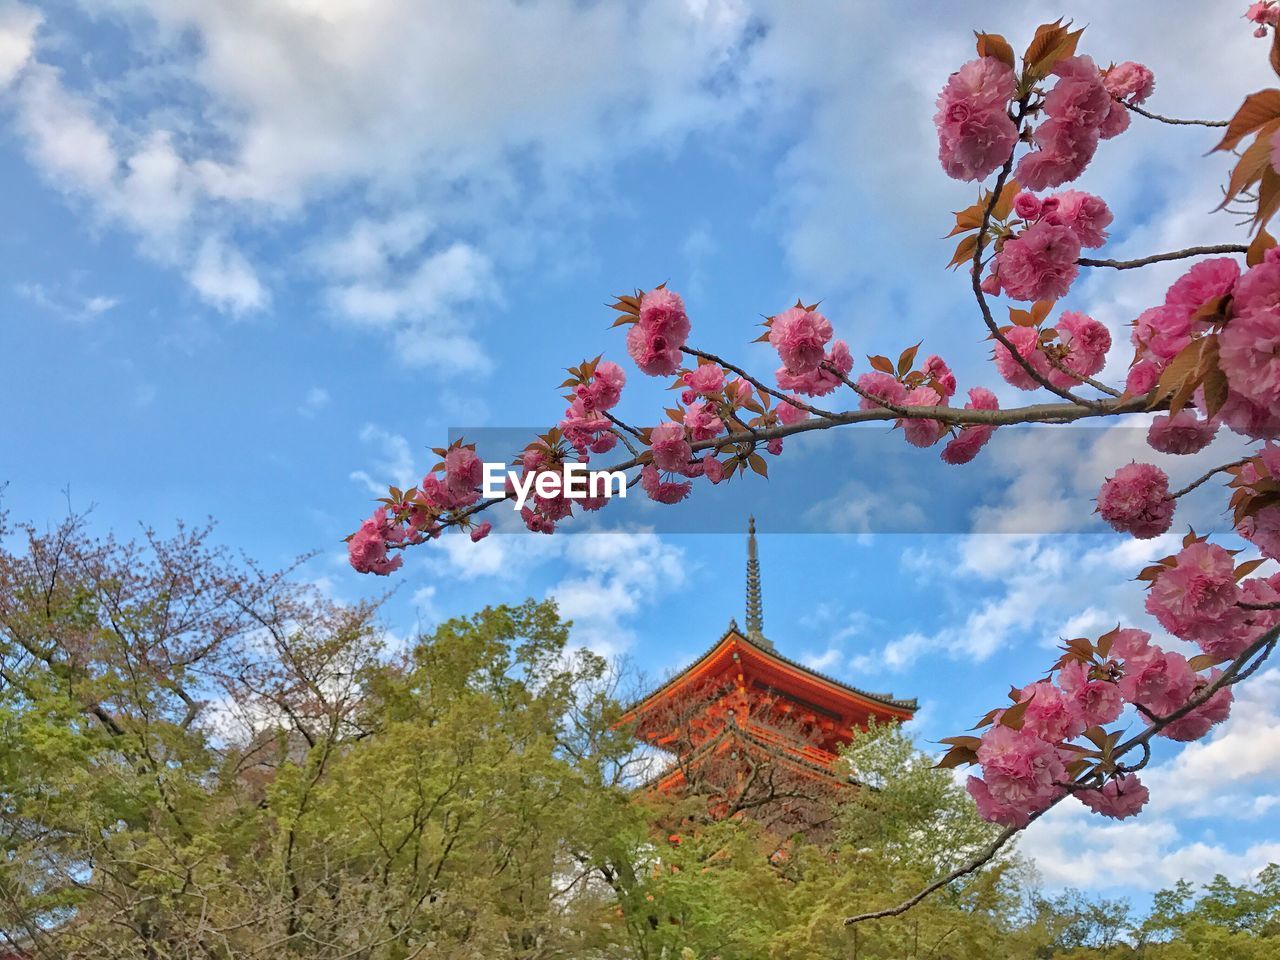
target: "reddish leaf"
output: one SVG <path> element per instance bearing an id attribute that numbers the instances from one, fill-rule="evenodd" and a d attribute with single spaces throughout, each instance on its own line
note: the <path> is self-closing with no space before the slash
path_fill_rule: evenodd
<path id="1" fill-rule="evenodd" d="M 1223 139 L 1212 149 L 1217 150 L 1233 150 L 1245 136 L 1260 129 L 1269 122 L 1280 118 L 1280 89 L 1267 89 L 1248 95 L 1231 120 Z"/>
<path id="2" fill-rule="evenodd" d="M 976 33 L 977 42 L 976 49 L 979 57 L 993 56 L 1011 68 L 1016 70 L 1016 62 L 1014 50 L 1005 38 L 998 34 Z"/>

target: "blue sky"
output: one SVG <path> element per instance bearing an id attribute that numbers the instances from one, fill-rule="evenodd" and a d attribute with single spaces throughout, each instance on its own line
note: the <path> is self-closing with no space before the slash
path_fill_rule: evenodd
<path id="1" fill-rule="evenodd" d="M 767 348 L 749 345 L 761 314 L 817 298 L 855 354 L 895 352 L 922 337 L 955 366 L 963 386 L 994 383 L 963 279 L 944 272 L 949 214 L 974 196 L 938 170 L 929 117 L 946 73 L 969 57 L 975 26 L 1025 40 L 1036 23 L 1065 13 L 1090 23 L 1082 49 L 1101 61 L 1140 59 L 1159 77 L 1153 108 L 1187 116 L 1224 116 L 1267 79 L 1265 52 L 1228 4 L 1166 3 L 1157 26 L 1138 5 L 954 4 L 789 4 L 735 0 L 662 0 L 641 4 L 293 0 L 267 5 L 224 0 L 54 0 L 40 5 L 0 2 L 0 166 L 7 222 L 0 239 L 0 373 L 11 413 L 0 426 L 0 474 L 11 513 L 43 524 L 92 504 L 95 526 L 118 531 L 214 516 L 222 538 L 268 564 L 319 550 L 307 573 L 341 599 L 385 588 L 349 572 L 340 541 L 369 509 L 370 485 L 414 480 L 452 427 L 539 427 L 559 418 L 561 368 L 623 345 L 603 305 L 613 294 L 667 280 L 687 298 L 697 344 L 772 370 Z M 1104 630 L 1119 620 L 1152 626 L 1128 577 L 1162 548 L 1098 533 L 1087 503 L 1108 471 L 1134 454 L 1133 430 L 1095 430 L 1058 446 L 1020 434 L 960 485 L 930 471 L 909 491 L 841 463 L 838 446 L 799 445 L 776 463 L 773 486 L 752 488 L 762 529 L 813 530 L 763 536 L 767 631 L 783 651 L 860 685 L 921 698 L 920 736 L 949 736 L 1042 669 L 1057 638 Z M 584 643 L 628 657 L 655 679 L 705 649 L 742 608 L 742 535 L 671 534 L 672 523 L 640 516 L 630 533 L 446 543 L 410 554 L 387 612 L 396 633 L 492 602 L 556 595 Z M 1207 742 L 1157 758 L 1151 814 L 1121 826 L 1055 812 L 1023 840 L 1047 881 L 1134 891 L 1222 870 L 1238 877 L 1280 856 L 1280 673 L 1272 669 L 1245 689 L 1234 720 Z M 1228 219 L 1209 217 L 1226 166 L 1205 154 L 1211 135 L 1135 124 L 1131 134 L 1106 144 L 1082 186 L 1105 197 L 1117 215 L 1109 252 L 1120 257 L 1240 236 Z M 1177 273 L 1083 278 L 1070 304 L 1108 323 L 1116 337 Z M 955 506 L 946 533 L 879 534 L 909 499 Z M 828 471 L 828 502 L 802 522 L 789 482 Z M 632 371 L 625 414 L 654 421 L 664 392 Z M 1231 455 L 1228 441 L 1170 468 L 1176 483 Z M 1223 525 L 1214 501 L 1181 515 L 1202 530 Z M 1117 348 L 1106 372 L 1121 376 L 1129 357 Z M 737 524 L 736 502 L 726 501 L 719 526 Z"/>

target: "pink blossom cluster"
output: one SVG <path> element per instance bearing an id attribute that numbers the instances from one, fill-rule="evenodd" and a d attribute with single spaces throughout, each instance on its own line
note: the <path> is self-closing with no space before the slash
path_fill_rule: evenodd
<path id="1" fill-rule="evenodd" d="M 1255 438 L 1277 436 L 1275 412 L 1280 411 L 1280 248 L 1271 248 L 1262 262 L 1251 268 L 1233 284 L 1230 321 L 1223 327 L 1219 341 L 1219 361 L 1232 392 L 1252 407 L 1267 414 L 1262 430 L 1254 417 L 1244 424 L 1255 429 L 1242 430 L 1228 419 L 1225 410 L 1222 417 L 1230 427 Z"/>
<path id="2" fill-rule="evenodd" d="M 666 376 L 675 373 L 681 363 L 681 353 L 690 332 L 690 323 L 681 297 L 662 286 L 649 291 L 640 298 L 637 320 L 627 333 L 627 350 L 641 371 L 650 376 Z"/>
<path id="3" fill-rule="evenodd" d="M 1090 377 L 1102 370 L 1112 343 L 1110 333 L 1103 324 L 1082 313 L 1067 310 L 1062 314 L 1053 328 L 1042 331 L 1035 327 L 1015 326 L 1003 331 L 1013 350 L 997 340 L 994 350 L 994 358 L 998 372 L 1007 383 L 1022 390 L 1035 390 L 1041 385 L 1020 362 L 1018 358 L 1048 382 L 1060 388 L 1076 387 L 1086 377 Z"/>
<path id="4" fill-rule="evenodd" d="M 1078 179 L 1094 156 L 1100 139 L 1109 139 L 1124 131 L 1129 124 L 1128 109 L 1113 96 L 1093 60 L 1087 56 L 1075 56 L 1057 62 L 1052 69 L 1058 80 L 1046 95 L 1041 109 L 1047 118 L 1033 130 L 1032 139 L 1035 148 L 1019 161 L 1015 173 L 1018 182 L 1029 190 L 1042 190 Z M 1132 103 L 1144 87 L 1133 82 L 1134 69 L 1126 69 L 1116 84 L 1117 89 L 1134 88 L 1127 95 Z M 1154 84 L 1153 78 L 1146 87 L 1147 93 Z"/>
<path id="5" fill-rule="evenodd" d="M 1175 414 L 1162 414 L 1154 417 L 1148 431 L 1147 440 L 1149 445 L 1158 452 L 1176 455 L 1188 455 L 1197 453 L 1207 447 L 1217 434 L 1219 424 L 1213 420 L 1200 419 L 1193 410 L 1184 409 Z"/>
<path id="6" fill-rule="evenodd" d="M 1100 247 L 1107 238 L 1107 228 L 1114 219 L 1106 203 L 1098 196 L 1073 190 L 1067 190 L 1042 199 L 1023 190 L 1014 200 L 1014 210 L 1028 225 L 1024 231 L 1002 242 L 984 287 L 984 292 L 993 293 L 1002 290 L 1013 299 L 1030 301 L 1046 299 L 1055 300 L 1065 295 L 1078 274 L 1078 260 L 1081 249 Z"/>
<path id="7" fill-rule="evenodd" d="M 957 465 L 971 462 L 990 439 L 997 428 L 993 425 L 979 424 L 969 424 L 960 428 L 957 434 L 946 444 L 941 454 L 941 459 L 948 464 Z M 999 404 L 996 395 L 986 387 L 973 387 L 968 392 L 969 400 L 963 407 L 967 410 L 999 410 Z"/>
<path id="8" fill-rule="evenodd" d="M 1256 25 L 1253 35 L 1260 38 L 1267 36 L 1267 27 L 1275 28 L 1280 20 L 1280 3 L 1275 0 L 1260 0 L 1251 4 L 1246 11 L 1245 18 Z"/>
<path id="9" fill-rule="evenodd" d="M 1272 559 L 1280 560 L 1280 504 L 1269 503 L 1245 515 L 1237 525 L 1237 532 L 1257 546 L 1263 555 Z M 1263 485 L 1273 486 L 1280 477 L 1280 447 L 1268 442 L 1257 456 L 1242 465 L 1233 485 L 1241 489 L 1249 498 L 1264 495 Z"/>
<path id="10" fill-rule="evenodd" d="M 1185 656 L 1152 643 L 1149 633 L 1136 629 L 1116 629 L 1089 649 L 1087 657 L 1069 652 L 1058 665 L 1056 677 L 1031 684 L 1013 694 L 1017 707 L 993 712 L 973 754 L 982 776 L 971 776 L 966 784 L 982 816 L 992 821 L 1020 827 L 1069 792 L 1096 813 L 1119 820 L 1134 815 L 1147 803 L 1148 792 L 1134 773 L 1116 765 L 1103 766 L 1104 757 L 1095 752 L 1096 766 L 1085 760 L 1089 749 L 1104 742 L 1105 726 L 1119 720 L 1127 703 L 1148 719 L 1162 722 L 1157 734 L 1176 741 L 1197 740 L 1228 717 L 1232 701 L 1231 687 L 1225 684 L 1202 703 L 1189 704 L 1222 675 L 1218 669 L 1202 676 Z M 1251 624 L 1253 639 L 1280 618 L 1271 614 Z"/>
<path id="11" fill-rule="evenodd" d="M 1171 525 L 1176 502 L 1169 494 L 1168 478 L 1164 471 L 1151 464 L 1133 462 L 1122 467 L 1102 484 L 1097 500 L 1097 509 L 1102 518 L 1116 530 L 1130 533 L 1138 539 L 1150 539 L 1167 532 Z"/>
<path id="12" fill-rule="evenodd" d="M 443 461 L 425 477 L 418 488 L 402 492 L 394 514 L 387 506 L 379 507 L 348 540 L 349 563 L 359 572 L 386 575 L 400 568 L 403 558 L 387 551 L 438 537 L 444 529 L 443 518 L 449 513 L 465 509 L 479 501 L 484 465 L 472 447 L 456 445 L 444 453 Z M 483 538 L 492 527 L 488 524 L 481 524 L 472 530 L 473 541 Z"/>
<path id="13" fill-rule="evenodd" d="M 588 452 L 600 454 L 613 449 L 617 439 L 611 422 L 603 413 L 616 406 L 626 381 L 625 373 L 618 364 L 608 361 L 597 363 L 588 381 L 575 385 L 572 400 L 559 426 L 567 441 L 581 454 Z"/>
<path id="14" fill-rule="evenodd" d="M 826 317 L 814 310 L 798 305 L 768 320 L 768 341 L 778 353 L 783 365 L 776 371 L 776 382 L 782 390 L 808 396 L 823 396 L 835 390 L 852 370 L 853 359 L 846 342 L 840 339 L 832 340 L 833 329 Z"/>
<path id="15" fill-rule="evenodd" d="M 1234 658 L 1244 651 L 1262 632 L 1280 621 L 1277 611 L 1248 609 L 1239 603 L 1262 604 L 1274 603 L 1280 596 L 1280 574 L 1269 579 L 1255 578 L 1241 581 L 1231 553 L 1221 546 L 1202 540 L 1195 540 L 1183 548 L 1158 574 L 1150 587 L 1145 607 L 1167 631 L 1175 636 L 1198 644 L 1205 653 L 1219 660 Z"/>
<path id="16" fill-rule="evenodd" d="M 648 432 L 651 461 L 641 469 L 640 486 L 651 499 L 666 504 L 679 503 L 691 493 L 693 479 L 704 477 L 714 485 L 726 478 L 726 467 L 709 448 L 695 458 L 693 444 L 712 440 L 729 430 L 725 418 L 736 418 L 748 408 L 759 409 L 754 388 L 741 376 L 727 382 L 724 370 L 717 364 L 709 362 L 679 373 L 674 386 L 682 389 L 683 408 L 675 411 L 679 418 L 663 421 Z M 784 400 L 766 420 L 791 423 L 804 419 L 808 413 Z M 766 445 L 767 452 L 774 455 L 782 453 L 782 440 L 774 437 Z"/>
<path id="17" fill-rule="evenodd" d="M 1214 318 L 1225 308 L 1231 313 L 1219 336 L 1219 364 L 1229 388 L 1214 420 L 1251 439 L 1280 438 L 1280 252 L 1272 247 L 1261 261 L 1242 275 L 1235 259 L 1223 257 L 1199 262 L 1168 288 L 1164 304 L 1144 311 L 1134 323 L 1132 337 L 1136 355 L 1127 380 L 1127 393 L 1140 396 L 1153 388 L 1172 360 L 1195 340 L 1213 330 Z M 1197 436 L 1189 430 L 1182 439 L 1191 453 Z M 1201 411 L 1207 406 L 1202 390 L 1193 397 Z M 1164 426 L 1153 435 L 1153 445 L 1164 441 Z M 1203 426 L 1199 435 L 1212 438 L 1211 427 Z M 1185 419 L 1180 423 L 1190 429 L 1195 426 Z"/>
<path id="18" fill-rule="evenodd" d="M 566 495 L 564 482 L 553 484 L 553 492 L 543 495 L 537 491 L 537 475 L 546 472 L 556 473 L 563 477 L 564 464 L 569 456 L 568 452 L 542 442 L 534 442 L 523 451 L 520 461 L 522 483 L 530 477 L 534 477 L 529 496 L 520 511 L 521 518 L 528 530 L 535 533 L 552 534 L 559 522 L 572 516 L 575 505 L 586 511 L 600 510 L 608 499 L 602 495 L 572 499 Z M 508 496 L 513 492 L 513 485 L 509 476 L 506 484 Z M 579 462 L 586 459 L 580 456 Z"/>
<path id="19" fill-rule="evenodd" d="M 1015 92 L 1016 80 L 1012 69 L 998 58 L 987 56 L 966 63 L 950 77 L 936 100 L 937 110 L 934 119 L 939 141 L 939 158 L 945 172 L 952 178 L 969 181 L 983 179 L 1001 166 L 1011 154 L 1017 142 L 1018 130 L 1009 113 L 1009 106 Z"/>

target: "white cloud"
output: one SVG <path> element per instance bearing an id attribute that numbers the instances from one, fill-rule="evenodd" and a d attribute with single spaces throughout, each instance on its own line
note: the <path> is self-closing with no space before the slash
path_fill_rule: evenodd
<path id="1" fill-rule="evenodd" d="M 388 485 L 394 485 L 402 489 L 408 489 L 421 480 L 421 474 L 415 470 L 414 460 L 408 440 L 400 434 L 394 434 L 374 424 L 366 424 L 358 435 L 362 443 L 375 448 L 376 454 L 370 469 L 353 471 L 349 478 L 362 484 L 377 497 L 386 496 Z"/>
<path id="2" fill-rule="evenodd" d="M 323 388 L 317 386 L 309 388 L 302 403 L 297 408 L 298 414 L 309 419 L 315 417 L 321 411 L 329 405 L 331 398 L 329 392 Z"/>
<path id="3" fill-rule="evenodd" d="M 16 293 L 36 306 L 62 319 L 74 322 L 90 322 L 118 306 L 119 302 L 116 298 L 102 294 L 84 295 L 73 289 L 52 288 L 41 283 L 21 283 L 14 287 Z"/>
<path id="4" fill-rule="evenodd" d="M 0 7 L 0 88 L 7 87 L 28 63 L 33 53 L 35 34 L 43 19 L 37 11 L 19 4 L 7 3 Z"/>
<path id="5" fill-rule="evenodd" d="M 262 309 L 269 303 L 269 297 L 252 267 L 240 251 L 215 237 L 208 237 L 201 245 L 188 276 L 194 288 L 209 302 L 235 315 L 239 315 Z"/>

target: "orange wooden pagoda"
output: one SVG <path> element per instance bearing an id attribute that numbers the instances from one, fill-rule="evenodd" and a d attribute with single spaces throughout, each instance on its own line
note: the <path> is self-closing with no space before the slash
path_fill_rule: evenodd
<path id="1" fill-rule="evenodd" d="M 738 809 L 749 803 L 748 791 L 772 790 L 773 799 L 794 793 L 797 781 L 850 783 L 848 772 L 833 770 L 840 747 L 850 741 L 855 728 L 909 720 L 917 708 L 917 702 L 862 690 L 809 668 L 781 654 L 764 634 L 758 549 L 753 518 L 749 521 L 745 632 L 734 621 L 716 643 L 694 663 L 630 707 L 624 720 L 633 723 L 637 738 L 662 750 L 670 762 L 648 785 L 663 791 L 682 790 L 694 779 L 711 781 L 712 791 L 738 798 Z"/>

